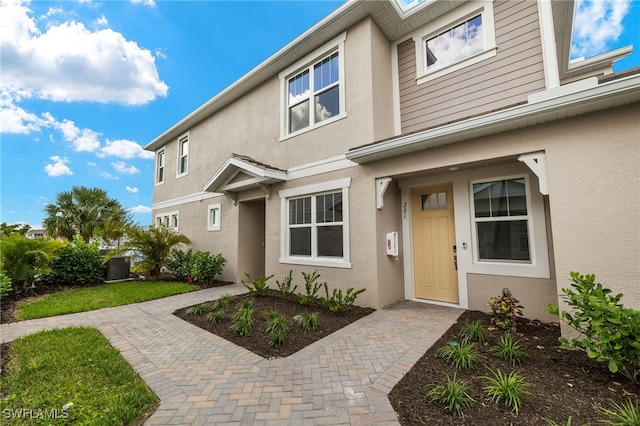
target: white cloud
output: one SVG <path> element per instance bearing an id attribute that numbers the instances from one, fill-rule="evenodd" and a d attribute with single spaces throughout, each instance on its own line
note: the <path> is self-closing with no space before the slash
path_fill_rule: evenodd
<path id="1" fill-rule="evenodd" d="M 622 21 L 629 9 L 631 0 L 578 0 L 576 4 L 575 25 L 572 42 L 572 49 L 571 56 L 572 58 L 593 56 L 611 50 L 609 44 L 616 41 L 623 31 Z"/>
<path id="2" fill-rule="evenodd" d="M 134 187 L 126 186 L 126 190 L 131 193 L 138 193 L 139 189 L 136 187 Z"/>
<path id="3" fill-rule="evenodd" d="M 125 163 L 121 161 L 111 162 L 112 167 L 114 167 L 114 169 L 120 173 L 125 174 L 135 174 L 140 172 L 141 171 L 134 166 L 129 166 Z"/>
<path id="4" fill-rule="evenodd" d="M 100 150 L 99 157 L 113 156 L 126 159 L 138 158 L 147 159 L 153 159 L 156 155 L 152 152 L 143 150 L 141 146 L 135 142 L 128 140 L 114 140 L 116 141 L 107 140 L 105 146 Z"/>
<path id="5" fill-rule="evenodd" d="M 44 121 L 36 115 L 14 104 L 8 105 L 0 105 L 0 133 L 27 134 L 35 131 L 39 131 Z"/>
<path id="6" fill-rule="evenodd" d="M 70 168 L 65 164 L 69 162 L 68 158 L 64 157 L 56 156 L 51 156 L 50 158 L 53 162 L 53 164 L 47 164 L 44 169 L 47 174 L 52 177 L 60 176 L 65 175 L 72 175 L 73 173 Z"/>
<path id="7" fill-rule="evenodd" d="M 73 121 L 65 119 L 61 122 L 54 124 L 62 133 L 65 140 L 72 143 L 75 151 L 80 152 L 84 151 L 87 152 L 93 152 L 100 148 L 99 134 L 91 129 L 81 129 L 77 127 Z"/>
<path id="8" fill-rule="evenodd" d="M 103 27 L 108 25 L 108 19 L 103 15 L 94 21 L 94 25 L 98 26 Z"/>
<path id="9" fill-rule="evenodd" d="M 142 4 L 146 6 L 153 7 L 157 6 L 154 0 L 131 0 L 131 3 L 134 4 Z"/>
<path id="10" fill-rule="evenodd" d="M 32 97 L 57 101 L 77 101 L 118 102 L 130 105 L 146 104 L 159 96 L 166 96 L 168 87 L 159 77 L 153 54 L 149 50 L 139 47 L 136 42 L 125 39 L 122 34 L 107 28 L 91 32 L 83 23 L 72 21 L 50 24 L 43 33 L 39 29 L 28 8 L 18 0 L 3 0 L 0 4 L 0 55 L 2 59 L 2 89 L 13 88 L 30 89 Z"/>
<path id="11" fill-rule="evenodd" d="M 138 205 L 138 206 L 130 208 L 129 209 L 130 212 L 135 213 L 151 213 L 152 211 L 152 209 L 150 207 L 141 205 Z"/>

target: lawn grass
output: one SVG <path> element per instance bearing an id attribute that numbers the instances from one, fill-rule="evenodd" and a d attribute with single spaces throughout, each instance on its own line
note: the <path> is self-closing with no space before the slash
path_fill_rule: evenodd
<path id="1" fill-rule="evenodd" d="M 89 311 L 106 307 L 118 306 L 150 300 L 187 292 L 198 289 L 195 285 L 185 283 L 161 281 L 157 282 L 137 281 L 126 281 L 128 282 L 110 283 L 95 287 L 80 288 L 49 294 L 35 300 L 27 300 L 19 302 L 16 307 L 16 317 L 20 320 L 34 319 L 66 314 Z"/>
<path id="2" fill-rule="evenodd" d="M 14 340 L 7 355 L 8 359 L 1 382 L 0 411 L 3 425 L 41 424 L 80 425 L 118 425 L 137 424 L 143 416 L 151 414 L 158 404 L 158 399 L 121 355 L 97 329 L 86 327 L 75 327 L 40 332 Z"/>

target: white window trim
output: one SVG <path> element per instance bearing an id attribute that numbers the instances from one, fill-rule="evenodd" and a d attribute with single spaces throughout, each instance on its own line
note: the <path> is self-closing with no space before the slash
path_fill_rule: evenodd
<path id="1" fill-rule="evenodd" d="M 161 185 L 165 183 L 166 177 L 166 163 L 167 165 L 166 156 L 166 150 L 164 147 L 156 151 L 155 164 L 155 168 L 154 172 L 155 176 L 154 180 L 155 182 L 155 186 Z M 159 181 L 159 171 L 160 167 L 159 160 L 161 154 L 163 154 L 164 159 L 163 170 L 163 174 L 162 172 L 163 179 Z"/>
<path id="2" fill-rule="evenodd" d="M 348 197 L 351 178 L 342 179 L 278 191 L 281 202 L 281 253 L 279 262 L 285 264 L 290 264 L 339 268 L 351 268 L 350 256 L 349 227 L 349 199 Z M 315 257 L 317 258 L 292 256 L 289 255 L 289 245 L 288 202 L 290 198 L 305 196 L 313 196 L 319 193 L 334 191 L 342 190 L 343 216 L 343 258 Z"/>
<path id="3" fill-rule="evenodd" d="M 497 49 L 495 38 L 495 31 L 493 5 L 493 0 L 482 0 L 466 3 L 431 22 L 426 26 L 416 31 L 412 35 L 415 44 L 416 54 L 416 80 L 418 85 L 424 83 L 482 61 L 496 55 Z M 482 14 L 483 37 L 485 45 L 484 51 L 463 59 L 457 62 L 427 73 L 427 66 L 425 50 L 425 44 L 428 39 L 459 24 L 463 21 L 478 14 Z"/>
<path id="4" fill-rule="evenodd" d="M 158 225 L 158 221 L 160 218 L 162 224 L 166 226 L 167 220 L 170 225 L 172 225 L 171 221 L 174 216 L 177 218 L 177 226 L 169 226 L 167 227 L 178 233 L 179 229 L 180 221 L 179 215 L 179 211 L 171 211 L 169 212 L 165 212 L 156 214 L 154 224 L 156 226 Z"/>
<path id="5" fill-rule="evenodd" d="M 177 146 L 176 153 L 177 151 L 176 174 L 176 178 L 184 177 L 184 176 L 188 175 L 190 163 L 190 147 L 191 143 L 190 138 L 190 132 L 186 132 L 177 138 Z M 187 161 L 187 167 L 186 171 L 182 173 L 180 172 L 181 164 L 181 160 L 183 156 L 181 152 L 182 144 L 185 139 L 187 143 L 187 155 L 186 153 Z"/>
<path id="6" fill-rule="evenodd" d="M 469 212 L 471 236 L 472 264 L 470 272 L 484 274 L 522 276 L 541 278 L 549 278 L 549 269 L 544 204 L 542 195 L 537 191 L 531 191 L 531 175 L 526 173 L 512 175 L 500 176 L 470 180 L 468 188 L 469 200 Z M 473 192 L 473 184 L 494 181 L 524 178 L 527 210 L 527 221 L 529 241 L 530 262 L 490 260 L 480 260 L 477 245 L 477 233 Z"/>
<path id="7" fill-rule="evenodd" d="M 280 107 L 281 122 L 280 129 L 280 141 L 308 132 L 346 117 L 345 85 L 344 44 L 347 32 L 343 33 L 326 43 L 283 71 L 279 73 L 281 98 Z M 288 80 L 292 77 L 326 58 L 336 52 L 338 52 L 339 62 L 339 73 L 340 77 L 338 82 L 340 109 L 340 113 L 337 115 L 299 130 L 289 134 L 288 94 Z"/>
<path id="8" fill-rule="evenodd" d="M 221 227 L 221 203 L 212 204 L 208 205 L 207 214 L 207 231 L 220 231 Z M 212 211 L 217 211 L 217 222 L 212 224 L 211 219 L 211 215 Z"/>

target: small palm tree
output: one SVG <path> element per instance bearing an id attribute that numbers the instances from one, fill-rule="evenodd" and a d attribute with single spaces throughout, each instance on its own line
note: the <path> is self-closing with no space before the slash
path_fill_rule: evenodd
<path id="1" fill-rule="evenodd" d="M 176 233 L 170 229 L 164 226 L 151 226 L 146 230 L 140 227 L 132 227 L 128 232 L 128 239 L 121 248 L 122 252 L 132 251 L 137 261 L 137 266 L 143 270 L 150 279 L 159 279 L 161 269 L 165 264 L 172 248 L 179 244 L 191 244 L 189 238 L 182 234 Z"/>
<path id="2" fill-rule="evenodd" d="M 14 234 L 0 239 L 0 247 L 1 259 L 4 264 L 6 275 L 10 278 L 15 290 L 20 290 L 34 284 L 35 279 L 39 275 L 46 274 L 49 270 L 58 250 L 67 245 L 62 241 L 42 238 L 34 239 L 27 238 L 18 234 Z"/>

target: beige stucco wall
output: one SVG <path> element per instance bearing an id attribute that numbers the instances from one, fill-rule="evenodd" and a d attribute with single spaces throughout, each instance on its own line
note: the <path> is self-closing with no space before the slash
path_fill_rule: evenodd
<path id="1" fill-rule="evenodd" d="M 570 271 L 596 274 L 597 280 L 614 292 L 624 294 L 622 301 L 626 306 L 640 308 L 640 104 L 636 104 L 605 112 L 595 113 L 568 120 L 560 132 L 552 125 L 543 127 L 538 136 L 549 141 L 546 147 L 550 194 L 551 215 L 556 253 L 556 270 L 559 288 L 570 286 Z"/>
<path id="2" fill-rule="evenodd" d="M 451 180 L 449 167 L 459 167 L 459 173 L 488 166 L 500 168 L 502 164 L 517 164 L 517 156 L 526 153 L 545 151 L 550 194 L 547 200 L 546 222 L 552 255 L 549 261 L 551 269 L 548 279 L 470 274 L 468 278 L 469 308 L 487 310 L 486 300 L 504 287 L 509 287 L 525 306 L 527 317 L 545 320 L 554 320 L 543 308 L 549 303 L 558 303 L 559 288 L 569 285 L 569 272 L 575 270 L 585 273 L 595 273 L 600 281 L 617 292 L 625 293 L 623 301 L 626 305 L 638 307 L 640 299 L 640 125 L 637 119 L 640 111 L 637 104 L 604 112 L 600 112 L 441 147 L 364 165 L 362 167 L 370 168 L 374 177 L 392 176 L 395 180 L 418 179 L 424 178 Z M 405 253 L 404 262 L 410 262 Z"/>

